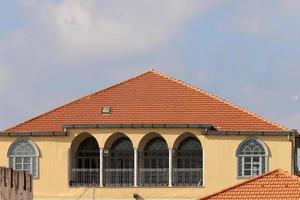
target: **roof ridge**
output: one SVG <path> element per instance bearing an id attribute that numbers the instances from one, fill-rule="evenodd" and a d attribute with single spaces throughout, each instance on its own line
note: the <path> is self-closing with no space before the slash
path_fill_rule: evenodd
<path id="1" fill-rule="evenodd" d="M 117 83 L 107 87 L 103 89 L 98 90 L 87 95 L 77 98 L 76 99 L 69 102 L 61 105 L 61 106 L 56 107 L 40 114 L 38 114 L 30 119 L 23 122 L 10 127 L 6 129 L 4 130 L 6 131 L 10 131 L 8 130 L 13 129 L 17 127 L 25 124 L 34 120 L 38 118 L 49 114 L 57 110 L 74 103 L 79 101 L 85 98 L 90 97 L 94 95 L 98 94 L 107 90 L 125 83 L 133 80 L 137 78 L 145 75 L 148 73 L 153 72 L 153 69 L 151 69 L 147 71 L 139 74 L 128 79 Z"/>
<path id="2" fill-rule="evenodd" d="M 243 185 L 247 184 L 247 183 L 255 181 L 264 177 L 268 176 L 277 172 L 282 173 L 280 174 L 285 174 L 286 171 L 285 171 L 281 169 L 276 169 L 274 170 L 273 170 L 267 173 L 263 174 L 262 174 L 258 176 L 242 182 L 226 188 L 212 194 L 199 199 L 199 200 L 203 200 L 208 199 L 212 197 L 223 193 L 236 188 Z"/>
<path id="3" fill-rule="evenodd" d="M 261 116 L 253 112 L 251 112 L 244 108 L 228 101 L 213 94 L 202 89 L 191 85 L 185 82 L 170 76 L 159 72 L 153 69 L 152 69 L 148 72 L 152 72 L 158 75 L 168 79 L 176 82 L 196 91 L 200 92 L 217 100 L 228 105 L 241 111 L 251 115 L 257 118 L 273 125 L 283 130 L 289 130 L 288 128 L 280 124 L 274 122 L 270 120 L 268 120 Z"/>

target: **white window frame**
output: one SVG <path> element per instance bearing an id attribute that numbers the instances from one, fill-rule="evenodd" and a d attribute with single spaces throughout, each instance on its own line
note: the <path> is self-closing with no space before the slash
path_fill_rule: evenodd
<path id="1" fill-rule="evenodd" d="M 37 147 L 31 140 L 24 138 L 20 138 L 13 142 L 10 146 L 7 154 L 8 160 L 8 165 L 9 167 L 15 169 L 13 170 L 25 171 L 29 172 L 32 176 L 33 174 L 33 178 L 39 178 L 39 152 Z M 12 155 L 12 152 L 20 142 L 25 142 L 32 146 L 32 147 L 34 150 L 34 155 Z M 24 159 L 26 158 L 30 158 L 30 162 L 25 164 L 30 164 L 30 170 L 24 170 L 24 164 L 25 166 Z M 17 164 L 21 164 L 21 169 L 16 169 L 16 158 L 21 158 L 22 160 L 22 162 Z M 33 162 L 35 159 L 35 167 L 33 164 L 34 162 Z M 35 174 L 34 171 L 34 166 L 35 168 Z"/>
<path id="2" fill-rule="evenodd" d="M 237 157 L 241 157 L 242 174 L 242 175 L 238 177 L 243 177 L 248 178 L 260 175 L 261 173 L 262 175 L 262 166 L 263 164 L 262 157 L 266 157 L 265 156 L 255 155 L 242 155 L 244 156 L 239 156 Z M 251 165 L 250 169 L 249 169 L 251 173 L 249 174 L 251 175 L 245 175 L 245 168 L 244 170 L 245 162 L 245 158 L 250 158 L 250 162 L 249 164 Z M 258 168 L 259 172 L 258 175 L 255 175 L 253 174 L 254 170 L 254 164 L 258 164 L 259 166 L 259 170 Z M 258 162 L 254 162 L 253 159 L 254 157 L 258 157 L 259 159 L 259 161 Z M 239 163 L 238 164 L 239 166 Z"/>
<path id="3" fill-rule="evenodd" d="M 237 163 L 237 178 L 251 178 L 262 174 L 268 172 L 268 162 L 269 152 L 267 147 L 260 139 L 256 138 L 248 138 L 241 142 L 236 151 Z M 250 140 L 254 140 L 263 147 L 264 151 L 264 154 L 254 154 L 244 155 L 240 155 L 240 150 L 244 144 L 248 142 Z M 245 158 L 247 158 L 247 157 L 251 159 L 250 161 L 251 169 L 250 167 L 251 173 L 250 175 L 245 175 L 245 168 L 244 170 L 245 162 Z M 253 159 L 254 157 L 258 157 L 260 161 L 255 163 L 259 164 L 259 173 L 258 175 L 254 175 L 253 172 L 254 170 L 253 165 Z M 262 169 L 263 163 L 263 159 L 264 157 L 265 170 L 263 173 Z M 241 176 L 239 172 L 240 168 L 239 167 L 241 163 Z"/>

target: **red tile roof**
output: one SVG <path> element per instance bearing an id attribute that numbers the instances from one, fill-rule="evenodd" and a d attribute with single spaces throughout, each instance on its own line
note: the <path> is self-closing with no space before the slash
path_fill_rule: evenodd
<path id="1" fill-rule="evenodd" d="M 211 94 L 153 70 L 147 72 L 108 88 L 99 91 L 66 104 L 6 130 L 7 131 L 58 131 L 62 130 L 61 124 L 166 124 L 170 123 L 175 124 L 212 124 L 217 130 L 269 130 L 276 131 L 287 130 L 286 128 L 272 122 L 266 120 L 259 116 L 232 104 Z M 111 106 L 111 113 L 108 115 L 101 115 L 101 108 L 104 106 Z"/>
<path id="2" fill-rule="evenodd" d="M 288 172 L 278 169 L 244 182 L 223 190 L 214 194 L 208 196 L 200 199 L 201 200 L 271 200 L 269 199 L 276 200 L 293 200 L 300 199 L 300 177 L 295 176 Z"/>

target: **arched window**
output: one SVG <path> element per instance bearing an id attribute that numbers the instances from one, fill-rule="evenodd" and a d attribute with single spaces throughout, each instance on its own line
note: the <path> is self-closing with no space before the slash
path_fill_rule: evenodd
<path id="1" fill-rule="evenodd" d="M 105 185 L 120 186 L 133 186 L 134 176 L 134 152 L 133 145 L 129 138 L 123 137 L 116 140 L 108 151 L 108 157 L 105 158 L 105 170 L 104 168 L 105 174 Z"/>
<path id="2" fill-rule="evenodd" d="M 250 177 L 257 176 L 266 172 L 267 170 L 267 165 L 268 151 L 264 143 L 258 139 L 252 138 L 243 141 L 239 146 L 236 153 L 238 165 L 238 177 Z"/>
<path id="3" fill-rule="evenodd" d="M 71 176 L 70 185 L 98 185 L 99 183 L 100 171 L 99 173 L 100 159 L 100 152 L 99 147 L 97 141 L 94 137 L 90 136 L 81 141 L 78 147 L 75 151 L 75 159 L 74 166 L 71 171 Z"/>
<path id="4" fill-rule="evenodd" d="M 202 148 L 201 144 L 199 140 L 193 137 L 187 137 L 187 138 L 183 140 L 175 151 L 173 181 L 175 186 L 176 185 L 185 185 L 189 186 L 194 185 L 202 185 L 203 181 L 202 170 L 203 163 Z"/>
<path id="5" fill-rule="evenodd" d="M 8 153 L 9 161 L 9 167 L 14 169 L 17 170 L 25 171 L 32 175 L 34 177 L 38 177 L 38 161 L 39 153 L 37 148 L 35 144 L 32 142 L 26 139 L 20 139 L 16 141 L 10 146 Z"/>
<path id="6" fill-rule="evenodd" d="M 109 163 L 111 168 L 120 169 L 133 169 L 133 157 L 134 151 L 132 143 L 128 138 L 121 138 L 114 142 L 114 143 L 111 148 L 110 155 L 110 163 Z"/>
<path id="7" fill-rule="evenodd" d="M 76 154 L 76 158 L 77 168 L 82 169 L 98 169 L 99 167 L 99 147 L 97 142 L 95 138 L 93 137 L 89 137 L 87 138 L 81 142 L 77 150 Z"/>
<path id="8" fill-rule="evenodd" d="M 154 138 L 148 142 L 142 153 L 141 160 L 141 164 L 142 168 L 140 170 L 140 175 L 141 181 L 140 181 L 142 185 L 148 185 L 152 186 L 163 185 L 168 185 L 168 170 L 169 166 L 168 161 L 168 148 L 167 144 L 165 140 L 159 137 Z"/>

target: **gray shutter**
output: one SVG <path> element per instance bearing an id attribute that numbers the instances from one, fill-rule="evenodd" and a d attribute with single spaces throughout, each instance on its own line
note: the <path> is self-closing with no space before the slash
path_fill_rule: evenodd
<path id="1" fill-rule="evenodd" d="M 238 164 L 237 169 L 238 167 L 237 171 L 238 169 L 238 177 L 241 177 L 243 173 L 242 172 L 243 169 L 242 164 L 242 157 L 240 156 L 236 159 L 238 159 Z"/>

